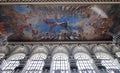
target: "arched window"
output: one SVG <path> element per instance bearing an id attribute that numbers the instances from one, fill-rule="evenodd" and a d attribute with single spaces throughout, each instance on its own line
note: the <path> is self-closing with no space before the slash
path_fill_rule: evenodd
<path id="1" fill-rule="evenodd" d="M 76 64 L 78 68 L 79 73 L 96 73 L 93 67 L 92 66 L 92 59 L 89 57 L 90 56 L 84 53 L 76 53 L 74 56 L 74 57 L 76 60 Z"/>
<path id="2" fill-rule="evenodd" d="M 95 53 L 95 54 L 98 60 L 99 59 L 101 61 L 102 67 L 103 65 L 106 69 L 108 73 L 120 73 L 118 66 L 113 62 L 114 60 L 109 54 L 102 52 L 99 52 Z"/>
<path id="3" fill-rule="evenodd" d="M 49 73 L 70 73 L 70 67 L 68 57 L 66 54 L 62 53 L 57 53 L 53 56 L 52 61 L 51 68 L 51 72 Z"/>
<path id="4" fill-rule="evenodd" d="M 36 54 L 35 54 L 32 56 L 31 57 L 27 62 L 27 63 L 23 71 L 23 73 L 42 73 L 43 67 L 45 63 L 44 61 L 47 57 L 47 55 L 43 53 L 38 53 Z"/>
<path id="5" fill-rule="evenodd" d="M 21 53 L 17 53 L 19 54 L 15 54 L 9 57 L 6 61 L 4 60 L 2 64 L 2 73 L 13 73 L 15 68 L 20 65 L 20 60 L 24 58 L 25 56 L 25 54 Z"/>

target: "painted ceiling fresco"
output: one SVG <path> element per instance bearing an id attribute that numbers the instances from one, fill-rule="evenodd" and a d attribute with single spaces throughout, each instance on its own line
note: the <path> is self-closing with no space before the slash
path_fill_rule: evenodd
<path id="1" fill-rule="evenodd" d="M 9 33 L 14 33 L 7 39 L 10 41 L 40 41 L 57 40 L 55 41 L 64 40 L 77 40 L 86 41 L 90 40 L 91 41 L 95 41 L 100 40 L 98 41 L 107 40 L 111 40 L 112 38 L 110 34 L 111 33 L 115 33 L 115 32 L 120 30 L 119 27 L 120 23 L 119 18 L 120 20 L 120 9 L 119 11 L 120 7 L 119 5 L 48 5 L 44 6 L 40 5 L 1 5 L 0 8 L 0 34 L 4 34 L 6 35 Z"/>

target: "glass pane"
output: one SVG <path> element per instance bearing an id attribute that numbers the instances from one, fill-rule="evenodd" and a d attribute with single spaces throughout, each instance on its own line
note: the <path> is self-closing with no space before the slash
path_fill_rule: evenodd
<path id="1" fill-rule="evenodd" d="M 42 73 L 42 70 L 45 63 L 44 64 L 44 59 L 47 57 L 45 56 L 42 54 L 43 55 L 39 54 L 35 54 L 37 55 L 34 55 L 30 58 L 28 63 L 26 64 L 26 68 L 28 68 L 24 71 L 30 73 Z"/>
<path id="2" fill-rule="evenodd" d="M 90 72 L 93 71 L 95 72 L 94 68 L 92 66 L 90 61 L 88 57 L 84 55 L 75 55 L 76 59 L 77 57 L 76 62 L 77 66 L 79 71 L 79 73 L 92 73 L 94 72 Z"/>
<path id="3" fill-rule="evenodd" d="M 64 56 L 58 55 L 60 56 L 56 56 L 52 61 L 52 65 L 51 69 L 52 71 L 50 72 L 54 73 L 58 72 L 59 73 L 68 73 L 69 71 L 69 66 L 68 68 L 69 64 L 69 62 Z"/>

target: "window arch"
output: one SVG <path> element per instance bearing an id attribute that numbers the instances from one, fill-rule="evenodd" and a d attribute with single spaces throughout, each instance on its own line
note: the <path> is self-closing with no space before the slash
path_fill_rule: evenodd
<path id="1" fill-rule="evenodd" d="M 24 72 L 22 73 L 42 73 L 43 67 L 45 64 L 44 60 L 47 58 L 47 55 L 43 53 L 38 53 L 36 54 L 35 54 L 32 56 L 31 57 L 27 62 L 27 63 L 24 69 L 23 70 Z"/>
<path id="2" fill-rule="evenodd" d="M 20 60 L 24 58 L 25 56 L 26 55 L 22 53 L 19 53 L 15 54 L 9 57 L 8 59 L 3 61 L 2 66 L 2 73 L 10 73 L 14 72 L 15 68 L 20 65 Z"/>
<path id="3" fill-rule="evenodd" d="M 57 53 L 53 56 L 52 60 L 51 69 L 50 73 L 70 73 L 70 69 L 69 60 L 67 55 L 63 53 Z"/>
<path id="4" fill-rule="evenodd" d="M 119 72 L 119 67 L 113 62 L 114 60 L 109 54 L 102 52 L 99 52 L 95 53 L 95 54 L 98 60 L 99 59 L 101 62 L 102 66 L 104 66 L 105 67 L 107 72 L 110 73 L 119 73 L 120 71 Z"/>
<path id="5" fill-rule="evenodd" d="M 113 59 L 109 54 L 102 52 L 96 52 L 95 54 L 98 60 L 99 59 Z"/>
<path id="6" fill-rule="evenodd" d="M 92 60 L 89 55 L 86 54 L 81 52 L 82 53 L 76 53 L 74 56 L 74 57 L 76 60 L 76 64 L 78 68 L 79 73 L 96 73 L 93 67 L 92 66 Z"/>

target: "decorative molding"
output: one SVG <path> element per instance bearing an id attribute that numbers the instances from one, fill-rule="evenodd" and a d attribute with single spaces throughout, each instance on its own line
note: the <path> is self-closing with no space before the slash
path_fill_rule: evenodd
<path id="1" fill-rule="evenodd" d="M 0 5 L 5 5 L 16 4 L 14 5 L 19 4 L 30 4 L 35 5 L 33 4 L 37 5 L 35 4 L 42 5 L 61 5 L 74 4 L 72 5 L 81 4 L 120 4 L 120 1 L 108 2 L 110 1 L 106 2 L 105 1 L 101 2 L 97 2 L 99 1 L 93 2 L 89 1 L 87 2 L 83 1 L 85 2 L 4 2 L 0 1 Z"/>
<path id="2" fill-rule="evenodd" d="M 9 42 L 9 44 L 21 45 L 19 44 L 23 45 L 21 44 L 25 45 L 29 44 L 34 45 L 38 45 L 36 44 L 40 45 L 51 44 L 51 45 L 60 44 L 112 44 L 112 41 L 51 41 L 47 42 L 48 41 L 44 42 Z M 119 44 L 118 42 L 117 44 Z"/>

